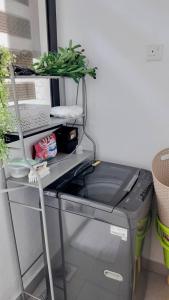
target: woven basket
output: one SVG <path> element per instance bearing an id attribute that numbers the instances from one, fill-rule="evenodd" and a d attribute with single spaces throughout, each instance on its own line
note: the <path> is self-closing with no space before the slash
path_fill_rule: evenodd
<path id="1" fill-rule="evenodd" d="M 163 150 L 158 153 L 153 160 L 152 165 L 152 169 L 154 185 L 157 200 L 158 212 L 159 217 L 161 221 L 164 224 L 169 227 L 169 148 L 164 150 Z"/>

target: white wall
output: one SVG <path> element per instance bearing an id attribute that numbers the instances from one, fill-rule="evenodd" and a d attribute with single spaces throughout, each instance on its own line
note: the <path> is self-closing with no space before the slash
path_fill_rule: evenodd
<path id="1" fill-rule="evenodd" d="M 100 0 L 78 0 L 67 1 L 65 0 L 57 0 L 57 7 L 58 35 L 59 45 L 65 46 L 69 39 L 79 42 L 86 48 L 86 53 L 92 66 L 98 66 L 97 78 L 95 81 L 89 78 L 87 79 L 89 115 L 88 129 L 94 138 L 97 144 L 97 155 L 100 159 L 119 162 L 147 168 L 151 168 L 151 161 L 156 152 L 163 148 L 168 147 L 169 143 L 169 41 L 168 37 L 169 19 L 169 3 L 164 0 L 159 1 L 149 0 L 141 0 L 137 1 L 131 0 L 108 0 L 104 1 Z M 164 51 L 163 60 L 159 62 L 147 62 L 145 57 L 146 49 L 146 45 L 155 43 L 164 44 Z M 151 259 L 158 261 L 162 261 L 162 254 L 158 242 L 153 237 Z"/>

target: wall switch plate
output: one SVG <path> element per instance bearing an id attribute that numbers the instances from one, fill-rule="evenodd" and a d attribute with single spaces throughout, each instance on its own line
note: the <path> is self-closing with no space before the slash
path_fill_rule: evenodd
<path id="1" fill-rule="evenodd" d="M 164 45 L 160 44 L 149 44 L 151 45 L 147 45 L 146 48 L 146 60 L 149 61 L 161 61 L 163 57 L 163 51 Z"/>

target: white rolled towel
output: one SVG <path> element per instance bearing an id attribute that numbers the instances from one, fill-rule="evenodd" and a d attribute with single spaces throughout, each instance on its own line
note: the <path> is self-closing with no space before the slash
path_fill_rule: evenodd
<path id="1" fill-rule="evenodd" d="M 80 117 L 83 113 L 82 107 L 77 105 L 73 105 L 71 106 L 59 106 L 51 108 L 51 115 L 55 117 L 62 118 L 75 118 Z"/>

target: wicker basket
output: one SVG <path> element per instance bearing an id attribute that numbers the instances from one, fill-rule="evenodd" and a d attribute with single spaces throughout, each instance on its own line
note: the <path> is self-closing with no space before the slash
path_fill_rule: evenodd
<path id="1" fill-rule="evenodd" d="M 23 131 L 27 131 L 33 129 L 43 126 L 48 125 L 50 122 L 50 112 L 51 108 L 49 105 L 31 104 L 19 104 L 19 108 L 21 121 L 21 126 Z M 14 126 L 13 131 L 17 131 L 17 120 L 16 116 L 15 109 L 14 105 L 10 106 L 9 105 L 9 110 L 11 113 L 14 119 Z"/>
<path id="2" fill-rule="evenodd" d="M 157 200 L 158 212 L 159 217 L 161 221 L 164 224 L 169 227 L 169 149 L 165 149 L 158 153 L 155 157 L 152 164 L 152 169 L 154 185 Z"/>

